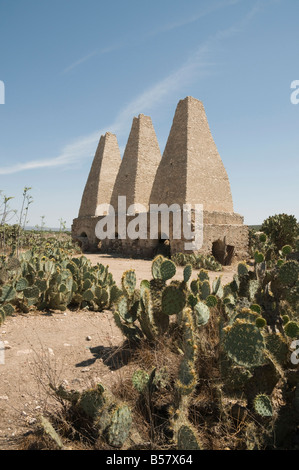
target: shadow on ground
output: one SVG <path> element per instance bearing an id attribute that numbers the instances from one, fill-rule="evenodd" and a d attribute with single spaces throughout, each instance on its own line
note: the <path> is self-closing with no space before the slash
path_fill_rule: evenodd
<path id="1" fill-rule="evenodd" d="M 111 370 L 115 371 L 128 364 L 130 360 L 131 356 L 131 351 L 127 345 L 123 345 L 122 347 L 116 346 L 111 347 L 99 346 L 90 348 L 90 352 L 92 353 L 94 357 L 81 362 L 75 365 L 78 367 L 87 367 L 93 364 L 97 359 L 102 359 L 103 363 Z"/>

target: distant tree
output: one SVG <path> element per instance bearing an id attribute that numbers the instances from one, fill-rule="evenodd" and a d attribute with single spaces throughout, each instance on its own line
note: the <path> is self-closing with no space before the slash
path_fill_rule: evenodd
<path id="1" fill-rule="evenodd" d="M 297 220 L 295 216 L 282 213 L 277 215 L 271 216 L 264 220 L 261 229 L 270 239 L 273 244 L 278 251 L 285 245 L 289 245 L 294 246 L 296 240 L 299 236 L 299 225 Z"/>

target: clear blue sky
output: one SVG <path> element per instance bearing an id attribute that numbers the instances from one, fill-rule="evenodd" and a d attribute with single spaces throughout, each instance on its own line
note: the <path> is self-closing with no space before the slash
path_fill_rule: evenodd
<path id="1" fill-rule="evenodd" d="M 299 106 L 291 103 L 291 82 L 299 79 L 298 45 L 299 41 L 299 0 L 291 0 L 80 0 L 0 0 L 0 79 L 5 85 L 5 104 L 0 104 L 0 189 L 8 196 L 14 196 L 10 207 L 19 210 L 23 188 L 30 185 L 34 203 L 30 206 L 29 225 L 39 224 L 43 215 L 47 226 L 58 227 L 60 217 L 70 226 L 73 218 L 77 216 L 82 193 L 100 136 L 107 131 L 116 132 L 121 151 L 125 147 L 133 117 L 141 113 L 151 116 L 162 153 L 164 148 L 178 100 L 190 95 L 203 101 L 212 133 L 230 179 L 235 211 L 244 215 L 246 224 L 258 224 L 270 215 L 283 212 L 299 217 L 298 188 Z"/>

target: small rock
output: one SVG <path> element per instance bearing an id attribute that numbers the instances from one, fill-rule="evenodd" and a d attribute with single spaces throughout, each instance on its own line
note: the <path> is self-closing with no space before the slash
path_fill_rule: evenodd
<path id="1" fill-rule="evenodd" d="M 48 350 L 49 354 L 54 356 L 54 351 L 50 348 L 48 348 Z"/>
<path id="2" fill-rule="evenodd" d="M 28 417 L 27 422 L 29 425 L 32 425 L 36 423 L 37 421 L 37 419 L 36 418 Z"/>
<path id="3" fill-rule="evenodd" d="M 87 336 L 86 339 L 86 341 L 91 341 L 92 337 L 91 339 L 91 336 Z"/>
<path id="4" fill-rule="evenodd" d="M 28 349 L 24 350 L 18 350 L 17 352 L 17 356 L 28 354 L 31 354 L 33 351 L 31 349 Z"/>

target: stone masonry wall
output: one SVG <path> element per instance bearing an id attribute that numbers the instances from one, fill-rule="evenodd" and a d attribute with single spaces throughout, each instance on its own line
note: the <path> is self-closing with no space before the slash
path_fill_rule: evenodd
<path id="1" fill-rule="evenodd" d="M 203 104 L 192 97 L 188 97 L 178 103 L 167 143 L 157 173 L 149 202 L 158 204 L 165 203 L 169 205 L 173 203 L 184 204 L 202 204 L 205 211 L 215 211 L 233 213 L 232 197 L 228 177 L 210 131 Z"/>
<path id="2" fill-rule="evenodd" d="M 126 196 L 127 203 L 127 207 L 133 204 L 142 204 L 148 211 L 149 200 L 150 194 L 157 169 L 161 159 L 161 154 L 155 132 L 150 117 L 140 114 L 138 118 L 134 117 L 129 138 L 125 150 L 121 165 L 116 180 L 110 203 L 117 211 L 118 201 L 118 196 Z"/>
<path id="3" fill-rule="evenodd" d="M 95 216 L 97 207 L 100 204 L 104 204 L 110 201 L 115 182 L 121 162 L 121 158 L 116 136 L 110 133 L 107 133 L 103 136 L 101 136 L 89 174 L 82 197 L 79 213 L 79 217 L 91 216 Z"/>

